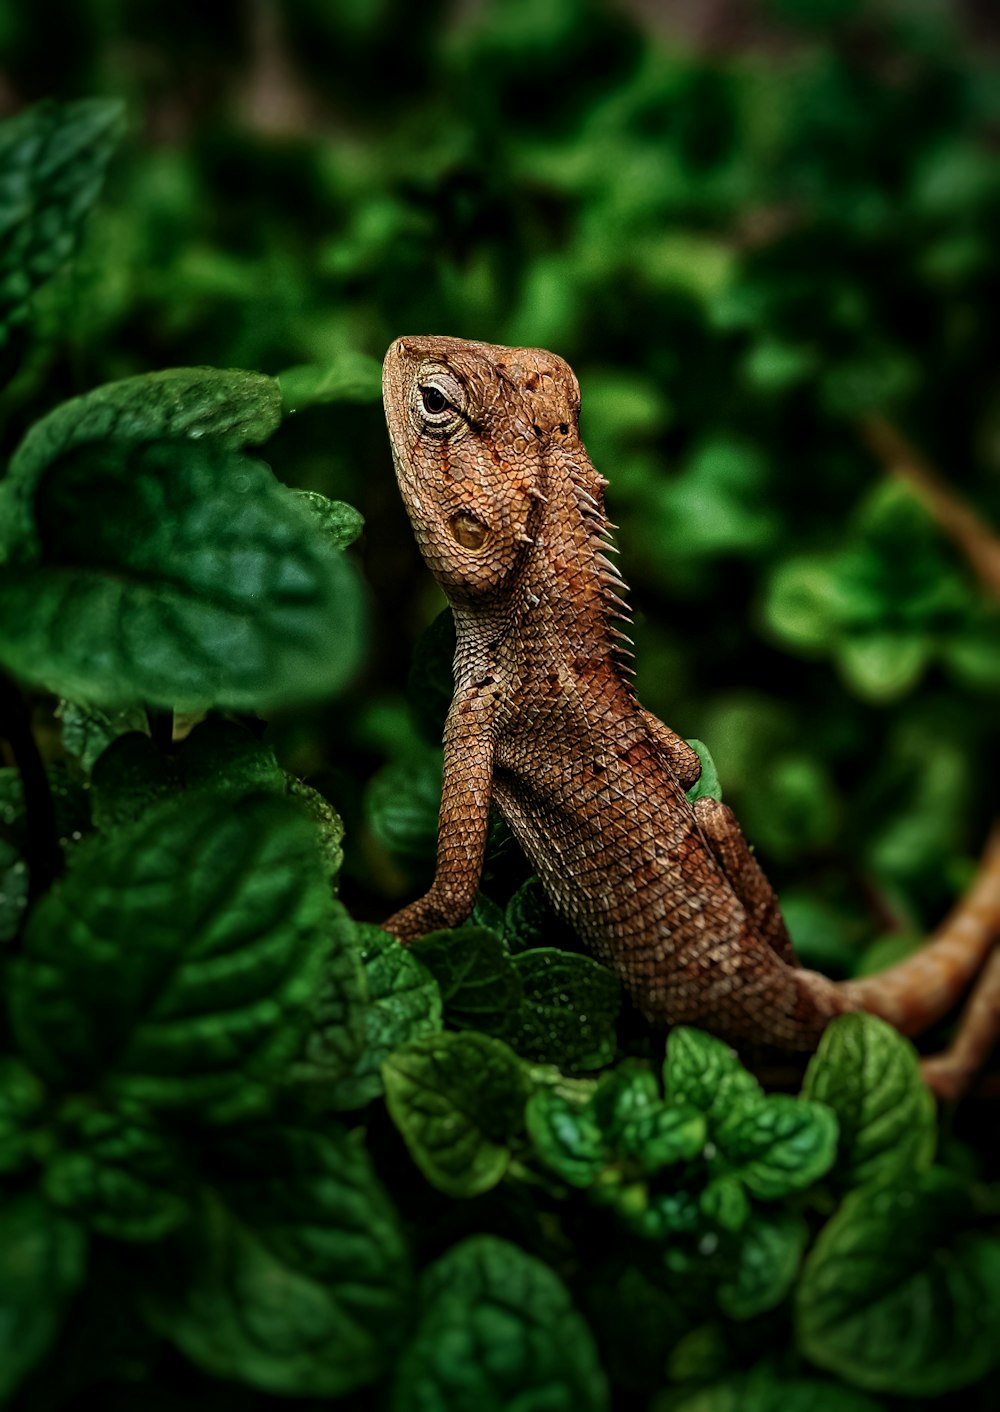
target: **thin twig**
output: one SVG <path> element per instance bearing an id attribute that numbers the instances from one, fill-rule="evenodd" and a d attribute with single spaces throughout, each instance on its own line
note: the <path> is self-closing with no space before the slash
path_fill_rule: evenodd
<path id="1" fill-rule="evenodd" d="M 909 441 L 896 427 L 880 414 L 871 414 L 861 421 L 863 439 L 888 472 L 906 483 L 964 555 L 983 586 L 992 597 L 1000 598 L 1000 539 L 950 487 L 942 475 Z"/>

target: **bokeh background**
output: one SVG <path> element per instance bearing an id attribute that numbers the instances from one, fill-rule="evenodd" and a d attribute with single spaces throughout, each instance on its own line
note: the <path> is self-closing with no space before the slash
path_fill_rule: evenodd
<path id="1" fill-rule="evenodd" d="M 871 967 L 910 948 L 969 876 L 996 799 L 1000 463 L 1000 19 L 991 4 L 940 0 L 603 0 L 170 0 L 4 0 L 0 5 L 0 113 L 46 97 L 124 96 L 130 127 L 74 264 L 40 293 L 32 330 L 6 344 L 0 439 L 8 453 L 30 423 L 58 402 L 110 379 L 176 365 L 242 366 L 272 372 L 381 354 L 399 333 L 440 333 L 555 349 L 572 363 L 583 386 L 583 436 L 604 475 L 634 604 L 639 696 L 679 731 L 708 741 L 729 799 L 778 884 L 804 956 L 840 974 L 855 968 L 860 941 L 881 938 L 860 963 Z M 416 642 L 443 604 L 416 554 L 397 494 L 378 402 L 316 404 L 287 422 L 265 452 L 283 479 L 356 504 L 368 526 L 357 553 L 369 591 L 363 670 L 336 703 L 271 722 L 283 759 L 329 792 L 349 824 L 344 895 L 359 915 L 381 916 L 425 879 L 433 857 L 435 688 L 430 667 L 406 687 Z"/>

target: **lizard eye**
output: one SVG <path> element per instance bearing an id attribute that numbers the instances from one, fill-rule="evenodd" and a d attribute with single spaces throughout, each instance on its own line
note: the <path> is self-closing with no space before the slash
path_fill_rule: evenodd
<path id="1" fill-rule="evenodd" d="M 466 512 L 460 512 L 451 518 L 450 525 L 453 536 L 462 547 L 472 550 L 478 550 L 484 546 L 489 536 L 489 529 L 487 525 L 472 515 Z"/>
<path id="2" fill-rule="evenodd" d="M 449 404 L 446 398 L 439 388 L 432 385 L 420 387 L 421 398 L 424 410 L 430 414 L 438 414 L 447 409 Z"/>

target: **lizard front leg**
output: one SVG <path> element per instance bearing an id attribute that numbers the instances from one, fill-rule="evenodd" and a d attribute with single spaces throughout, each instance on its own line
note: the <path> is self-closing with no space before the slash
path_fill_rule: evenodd
<path id="1" fill-rule="evenodd" d="M 457 926 L 469 916 L 479 886 L 488 827 L 491 800 L 494 747 L 492 698 L 473 687 L 457 693 L 450 709 L 444 731 L 444 763 L 437 860 L 434 880 L 426 895 L 398 911 L 382 924 L 385 930 L 405 942 L 436 929 Z"/>

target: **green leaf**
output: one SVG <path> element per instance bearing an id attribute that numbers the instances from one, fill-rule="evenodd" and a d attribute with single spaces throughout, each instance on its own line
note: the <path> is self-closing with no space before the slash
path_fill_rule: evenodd
<path id="1" fill-rule="evenodd" d="M 368 1001 L 364 1011 L 362 1047 L 350 1070 L 326 1090 L 326 1105 L 333 1109 L 350 1109 L 363 1106 L 383 1093 L 382 1064 L 397 1047 L 424 1036 L 438 1034 L 442 1026 L 443 1007 L 439 987 L 427 968 L 393 937 L 372 924 L 355 923 L 355 934 L 358 958 L 362 967 L 362 990 Z"/>
<path id="2" fill-rule="evenodd" d="M 722 801 L 722 790 L 715 764 L 708 747 L 701 740 L 691 739 L 686 742 L 697 754 L 701 763 L 701 772 L 697 781 L 686 793 L 688 801 L 693 805 L 699 798 L 708 797 L 718 801 Z"/>
<path id="3" fill-rule="evenodd" d="M 713 1179 L 703 1190 L 699 1199 L 699 1209 L 709 1223 L 729 1232 L 741 1231 L 746 1225 L 751 1213 L 750 1202 L 743 1185 L 738 1176 L 721 1176 Z"/>
<path id="4" fill-rule="evenodd" d="M 59 1149 L 47 1162 L 42 1188 L 50 1201 L 96 1232 L 122 1241 L 143 1242 L 158 1240 L 187 1219 L 190 1180 L 176 1145 L 142 1110 L 131 1111 L 95 1109 L 88 1100 L 67 1103 L 59 1117 Z"/>
<path id="5" fill-rule="evenodd" d="M 540 881 L 533 875 L 511 897 L 506 907 L 503 926 L 503 935 L 513 953 L 517 954 L 551 945 L 560 945 L 560 939 L 567 931 L 566 925 L 557 915 L 546 897 Z"/>
<path id="6" fill-rule="evenodd" d="M 401 760 L 388 763 L 373 776 L 366 789 L 365 804 L 367 820 L 377 840 L 390 852 L 407 859 L 431 860 L 436 856 L 442 773 L 442 750 L 428 747 Z"/>
<path id="7" fill-rule="evenodd" d="M 836 1114 L 840 1133 L 838 1156 L 832 1175 L 843 1186 L 855 1186 L 875 1180 L 891 1180 L 930 1166 L 936 1143 L 936 1112 L 933 1097 L 922 1079 L 916 1049 L 891 1026 L 873 1015 L 858 1013 L 838 1017 L 827 1028 L 806 1072 L 802 1095 L 827 1105 Z"/>
<path id="8" fill-rule="evenodd" d="M 996 1365 L 999 1354 L 996 1332 L 1000 1318 L 1000 1240 L 968 1231 L 973 1214 L 966 1185 L 951 1173 L 934 1169 L 852 1191 L 818 1236 L 798 1284 L 796 1304 L 798 1345 L 806 1358 L 863 1388 L 900 1396 L 935 1397 L 974 1382 Z"/>
<path id="9" fill-rule="evenodd" d="M 822 1104 L 777 1094 L 733 1109 L 712 1132 L 719 1150 L 718 1164 L 725 1172 L 737 1175 L 751 1194 L 765 1201 L 776 1200 L 793 1192 L 805 1189 L 830 1169 L 836 1157 L 837 1141 L 837 1121 L 832 1111 Z"/>
<path id="10" fill-rule="evenodd" d="M 615 1051 L 615 1024 L 621 1005 L 621 987 L 613 973 L 592 958 L 548 947 L 524 951 L 513 960 L 523 985 L 524 998 L 517 1032 L 511 1041 L 520 1054 L 537 1061 L 589 1069 L 609 1062 Z"/>
<path id="11" fill-rule="evenodd" d="M 114 739 L 94 763 L 91 779 L 91 796 L 94 825 L 102 832 L 135 822 L 150 808 L 180 792 L 181 780 L 177 767 L 147 735 L 133 730 Z"/>
<path id="12" fill-rule="evenodd" d="M 116 444 L 123 454 L 145 442 L 178 439 L 207 440 L 232 451 L 266 441 L 281 422 L 280 397 L 275 380 L 253 371 L 178 367 L 109 383 L 61 404 L 32 426 L 14 453 L 0 495 L 1 522 L 0 563 L 4 560 L 3 545 L 18 560 L 37 558 L 38 544 L 33 505 L 43 472 L 71 451 L 87 445 Z M 152 497 L 151 511 L 175 503 L 164 494 Z"/>
<path id="13" fill-rule="evenodd" d="M 308 1022 L 330 927 L 331 901 L 312 829 L 293 805 L 275 796 L 256 795 L 239 801 L 202 796 L 168 802 L 148 811 L 140 822 L 89 846 L 63 880 L 38 902 L 25 929 L 23 953 L 13 964 L 11 1007 L 13 1026 L 26 1055 L 43 1075 L 60 1084 L 102 1083 L 107 1093 L 161 1107 L 236 1109 L 259 1100 L 260 1085 L 273 1081 L 296 1052 Z"/>
<path id="14" fill-rule="evenodd" d="M 16 672 L 66 696 L 103 705 L 121 705 L 137 699 L 194 709 L 213 704 L 252 709 L 325 694 L 342 684 L 356 662 L 360 606 L 357 586 L 347 563 L 265 465 L 210 442 L 187 439 L 150 442 L 105 441 L 69 451 L 44 472 L 34 503 L 42 561 L 0 570 L 0 659 Z"/>
<path id="15" fill-rule="evenodd" d="M 369 1009 L 357 935 L 358 927 L 340 904 L 336 902 L 330 923 L 314 1002 L 312 1021 L 298 1056 L 289 1066 L 286 1078 L 298 1098 L 304 1099 L 310 1109 L 322 1111 L 340 1106 L 335 1100 L 342 1095 L 342 1084 L 356 1082 L 355 1075 L 365 1050 Z"/>
<path id="16" fill-rule="evenodd" d="M 76 757 L 85 771 L 90 772 L 100 755 L 119 737 L 130 732 L 148 733 L 148 722 L 145 710 L 141 705 L 132 705 L 124 708 L 108 710 L 62 699 L 56 713 L 61 723 L 63 748 L 71 755 Z"/>
<path id="17" fill-rule="evenodd" d="M 739 1320 L 749 1319 L 776 1307 L 788 1294 L 794 1282 L 802 1254 L 808 1240 L 809 1230 L 804 1220 L 790 1212 L 780 1210 L 775 1212 L 755 1212 L 740 1234 L 736 1267 L 718 1286 L 718 1303 L 723 1312 L 731 1318 Z"/>
<path id="18" fill-rule="evenodd" d="M 364 530 L 364 519 L 360 512 L 346 502 L 331 499 L 315 491 L 297 490 L 295 494 L 298 504 L 309 510 L 316 522 L 330 538 L 335 547 L 342 549 L 355 542 Z"/>
<path id="19" fill-rule="evenodd" d="M 471 1031 L 428 1036 L 400 1047 L 382 1064 L 387 1107 L 415 1162 L 433 1186 L 453 1197 L 471 1197 L 491 1189 L 502 1179 L 510 1158 L 508 1139 L 520 1129 L 529 1085 L 517 1057 L 502 1041 Z"/>
<path id="20" fill-rule="evenodd" d="M 118 99 L 86 99 L 67 103 L 43 102 L 0 124 L 0 345 L 13 324 L 19 322 L 34 291 L 70 259 L 77 247 L 84 219 L 100 193 L 106 168 L 123 134 L 123 104 Z"/>
<path id="21" fill-rule="evenodd" d="M 166 1249 L 148 1311 L 154 1324 L 204 1371 L 282 1396 L 339 1397 L 382 1376 L 400 1339 L 411 1296 L 409 1261 L 399 1221 L 361 1145 L 338 1130 L 318 1132 L 285 1125 L 263 1125 L 223 1135 L 203 1152 L 202 1165 L 213 1186 L 204 1198 L 199 1221 L 177 1246 Z"/>
<path id="22" fill-rule="evenodd" d="M 665 1088 L 670 1102 L 677 1104 L 689 1104 L 707 1116 L 713 1126 L 731 1113 L 762 1099 L 763 1090 L 755 1078 L 743 1067 L 734 1051 L 722 1041 L 704 1032 L 686 1027 L 676 1027 L 668 1036 L 664 1073 Z"/>
<path id="23" fill-rule="evenodd" d="M 0 1200 L 0 1401 L 5 1401 L 22 1379 L 43 1357 L 60 1329 L 68 1300 L 82 1281 L 86 1259 L 86 1238 L 81 1228 L 54 1211 L 37 1195 L 25 1193 Z"/>
<path id="24" fill-rule="evenodd" d="M 886 631 L 843 638 L 835 646 L 836 659 L 847 685 L 862 699 L 878 703 L 893 701 L 906 694 L 917 684 L 933 654 L 934 643 L 930 635 L 914 632 L 907 635 Z"/>
<path id="25" fill-rule="evenodd" d="M 804 1378 L 783 1376 L 767 1367 L 744 1374 L 740 1374 L 698 1389 L 671 1403 L 671 1412 L 777 1412 L 777 1408 L 784 1412 L 881 1412 L 882 1404 L 876 1403 L 864 1394 L 836 1383 Z"/>
<path id="26" fill-rule="evenodd" d="M 543 1409 L 547 1412 L 606 1412 L 610 1405 L 607 1384 L 592 1335 L 556 1274 L 547 1266 L 509 1242 L 490 1235 L 476 1235 L 453 1247 L 426 1272 L 420 1293 L 421 1320 L 398 1366 L 389 1405 L 391 1412 L 425 1412 L 439 1408 L 454 1412 L 508 1412 L 513 1408 Z"/>
<path id="27" fill-rule="evenodd" d="M 466 926 L 454 929 L 432 932 L 410 944 L 408 949 L 434 976 L 439 985 L 447 1022 L 457 1028 L 469 1028 L 502 1036 L 512 1028 L 524 993 L 521 978 L 501 937 L 484 926 Z"/>
<path id="28" fill-rule="evenodd" d="M 331 365 L 302 364 L 288 369 L 278 376 L 285 415 L 294 414 L 311 406 L 334 403 L 356 403 L 378 402 L 381 397 L 381 365 L 378 360 L 354 350 L 344 350 Z"/>
<path id="29" fill-rule="evenodd" d="M 662 1101 L 655 1078 L 649 1070 L 636 1063 L 626 1061 L 600 1080 L 592 1101 L 597 1122 L 614 1152 L 636 1164 L 643 1173 L 652 1175 L 666 1166 L 691 1159 L 700 1153 L 706 1141 L 706 1125 L 704 1116 L 691 1106 L 675 1105 L 668 1107 Z"/>
<path id="30" fill-rule="evenodd" d="M 21 775 L 17 768 L 0 768 L 0 941 L 12 940 L 24 924 L 28 900 L 28 826 Z M 63 855 L 70 856 L 91 826 L 89 791 L 61 765 L 56 764 L 46 771 L 54 815 L 56 838 Z"/>
<path id="31" fill-rule="evenodd" d="M 45 1111 L 47 1095 L 44 1085 L 19 1059 L 11 1056 L 0 1057 L 0 1176 L 14 1175 L 33 1165 L 36 1155 L 36 1135 L 33 1130 Z"/>
<path id="32" fill-rule="evenodd" d="M 597 1182 L 612 1156 L 610 1149 L 590 1103 L 581 1104 L 544 1087 L 530 1096 L 525 1111 L 527 1131 L 537 1155 L 548 1168 L 571 1185 L 587 1189 Z"/>

